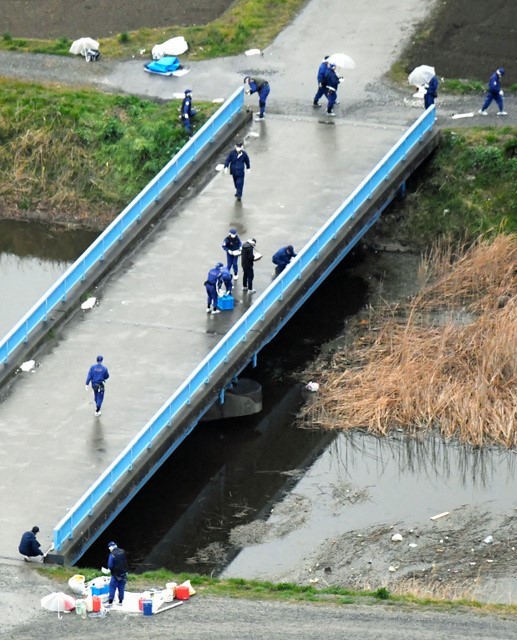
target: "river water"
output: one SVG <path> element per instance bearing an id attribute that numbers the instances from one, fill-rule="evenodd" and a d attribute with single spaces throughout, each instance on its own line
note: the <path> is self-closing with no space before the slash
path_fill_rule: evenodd
<path id="1" fill-rule="evenodd" d="M 93 241 L 97 234 L 93 232 L 56 228 L 32 222 L 28 223 L 9 220 L 0 220 L 0 298 L 2 302 L 0 316 L 0 336 L 4 336 L 38 300 L 45 291 L 65 272 L 69 265 L 75 261 Z"/>

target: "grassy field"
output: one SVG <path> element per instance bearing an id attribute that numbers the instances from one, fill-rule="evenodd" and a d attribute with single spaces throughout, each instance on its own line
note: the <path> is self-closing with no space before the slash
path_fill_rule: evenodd
<path id="1" fill-rule="evenodd" d="M 73 90 L 0 79 L 0 190 L 4 212 L 14 217 L 33 217 L 36 213 L 48 221 L 62 221 L 100 228 L 115 216 L 149 181 L 185 143 L 187 136 L 179 119 L 179 101 L 159 103 L 128 96 L 116 96 L 88 90 Z M 198 125 L 204 122 L 215 107 L 196 103 Z"/>
<path id="2" fill-rule="evenodd" d="M 200 60 L 240 53 L 251 47 L 264 48 L 291 21 L 298 10 L 305 5 L 306 0 L 238 0 L 220 18 L 206 25 L 182 27 L 173 25 L 165 29 L 142 29 L 99 40 L 102 56 L 118 58 L 140 57 L 139 50 L 145 49 L 149 50 L 157 42 L 162 42 L 181 33 L 189 44 L 189 52 L 181 57 L 187 60 Z M 54 40 L 42 40 L 14 38 L 5 32 L 0 39 L 0 50 L 67 55 L 72 41 L 64 37 Z"/>

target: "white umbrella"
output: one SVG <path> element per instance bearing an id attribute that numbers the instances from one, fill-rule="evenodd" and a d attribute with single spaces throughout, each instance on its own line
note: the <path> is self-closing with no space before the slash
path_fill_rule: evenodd
<path id="1" fill-rule="evenodd" d="M 69 612 L 75 608 L 75 600 L 73 597 L 61 592 L 54 592 L 41 599 L 41 606 L 50 611 L 57 611 L 59 618 L 62 612 Z"/>
<path id="2" fill-rule="evenodd" d="M 78 55 L 86 56 L 86 51 L 89 49 L 99 50 L 99 43 L 93 39 L 88 37 L 83 37 L 73 42 L 70 48 L 69 52 L 73 54 Z"/>
<path id="3" fill-rule="evenodd" d="M 330 64 L 334 64 L 338 67 L 345 69 L 355 69 L 355 63 L 351 57 L 343 53 L 334 53 L 328 57 L 327 62 Z"/>
<path id="4" fill-rule="evenodd" d="M 408 82 L 412 85 L 418 87 L 425 84 L 429 82 L 434 75 L 436 75 L 434 67 L 426 65 L 422 65 L 417 67 L 409 74 L 408 78 Z"/>

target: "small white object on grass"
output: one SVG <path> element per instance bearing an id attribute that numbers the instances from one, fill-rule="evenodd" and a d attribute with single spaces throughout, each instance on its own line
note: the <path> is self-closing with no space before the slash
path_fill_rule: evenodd
<path id="1" fill-rule="evenodd" d="M 84 301 L 81 305 L 81 309 L 86 310 L 92 309 L 95 306 L 96 302 L 96 297 L 91 297 Z"/>
<path id="2" fill-rule="evenodd" d="M 245 53 L 246 56 L 261 55 L 262 53 L 262 51 L 261 50 L 257 48 L 253 48 L 253 49 L 246 50 Z"/>
<path id="3" fill-rule="evenodd" d="M 453 114 L 452 117 L 452 119 L 468 118 L 474 117 L 474 113 L 473 112 L 469 112 L 467 113 L 457 114 Z"/>
<path id="4" fill-rule="evenodd" d="M 22 364 L 20 368 L 22 371 L 27 372 L 31 371 L 35 366 L 35 364 L 36 364 L 34 360 L 30 360 L 23 363 Z"/>
<path id="5" fill-rule="evenodd" d="M 311 381 L 311 382 L 308 383 L 305 388 L 309 391 L 312 392 L 317 392 L 319 389 L 319 384 Z"/>
<path id="6" fill-rule="evenodd" d="M 224 98 L 216 98 L 212 100 L 212 103 L 216 104 L 220 104 L 224 103 Z"/>

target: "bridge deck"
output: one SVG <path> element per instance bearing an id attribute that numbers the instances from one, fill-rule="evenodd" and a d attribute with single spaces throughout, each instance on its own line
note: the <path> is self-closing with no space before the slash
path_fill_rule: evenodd
<path id="1" fill-rule="evenodd" d="M 246 180 L 243 203 L 234 202 L 232 177 L 217 173 L 200 192 L 187 195 L 161 223 L 139 250 L 125 259 L 98 293 L 101 305 L 72 320 L 63 330 L 57 343 L 39 358 L 36 371 L 21 375 L 0 407 L 0 519 L 2 534 L 0 554 L 15 556 L 20 533 L 38 523 L 43 548 L 52 542 L 52 528 L 210 350 L 250 303 L 252 296 L 241 291 L 241 280 L 237 281 L 235 311 L 207 317 L 203 282 L 210 267 L 225 256 L 220 244 L 231 225 L 237 228 L 242 241 L 253 235 L 264 258 L 257 263 L 255 287 L 260 293 L 272 279 L 271 256 L 276 249 L 288 243 L 299 249 L 408 128 L 407 123 L 395 125 L 341 121 L 328 127 L 314 119 L 295 119 L 279 116 L 252 125 L 244 135 L 253 170 Z M 91 391 L 86 392 L 83 385 L 87 370 L 101 352 L 110 371 L 102 417 L 95 419 Z"/>

